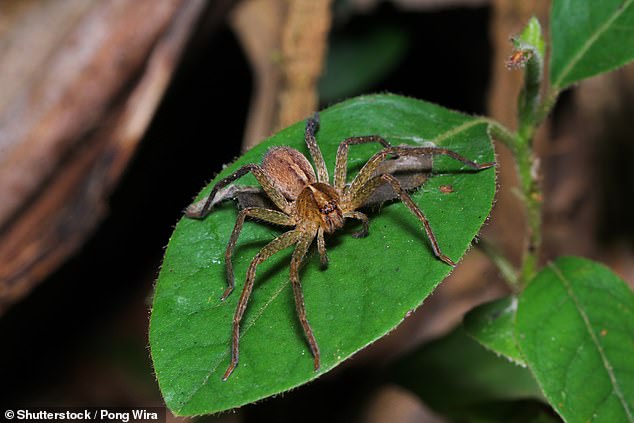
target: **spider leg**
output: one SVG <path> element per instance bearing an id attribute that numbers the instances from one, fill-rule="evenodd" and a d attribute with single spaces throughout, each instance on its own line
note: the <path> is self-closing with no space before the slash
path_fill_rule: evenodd
<path id="1" fill-rule="evenodd" d="M 357 219 L 361 221 L 363 225 L 363 229 L 360 231 L 353 234 L 352 233 L 352 237 L 357 238 L 361 238 L 366 237 L 368 233 L 369 227 L 368 217 L 363 213 L 356 211 L 350 211 L 343 214 L 344 218 L 352 218 Z"/>
<path id="2" fill-rule="evenodd" d="M 319 114 L 315 113 L 313 117 L 308 119 L 307 122 L 305 132 L 305 140 L 316 168 L 318 182 L 329 183 L 329 176 L 322 153 L 316 141 L 315 134 L 319 128 Z"/>
<path id="3" fill-rule="evenodd" d="M 371 135 L 369 136 L 361 136 L 348 138 L 341 142 L 338 148 L 337 152 L 335 169 L 334 184 L 335 189 L 339 190 L 343 190 L 345 186 L 347 174 L 347 164 L 349 145 L 354 145 L 375 142 L 380 143 L 385 148 L 391 147 L 390 143 L 383 138 L 377 135 Z"/>
<path id="4" fill-rule="evenodd" d="M 428 155 L 426 156 L 446 155 L 476 170 L 481 170 L 495 166 L 495 162 L 491 162 L 480 164 L 468 159 L 449 149 L 438 147 L 390 147 L 382 150 L 369 159 L 367 163 L 362 168 L 349 187 L 345 192 L 350 197 L 355 197 L 357 191 L 361 189 L 374 175 L 374 173 L 380 163 L 386 159 L 389 155 L 408 156 Z"/>
<path id="5" fill-rule="evenodd" d="M 302 261 L 311 243 L 314 238 L 315 234 L 309 232 L 300 239 L 294 252 L 291 260 L 290 273 L 290 279 L 293 290 L 297 313 L 314 358 L 314 370 L 318 371 L 320 367 L 320 355 L 319 348 L 311 327 L 307 319 L 306 312 L 299 274 L 299 270 Z"/>
<path id="6" fill-rule="evenodd" d="M 327 267 L 328 263 L 328 259 L 326 251 L 325 241 L 324 236 L 324 232 L 323 228 L 319 227 L 317 234 L 317 242 L 318 250 L 320 257 L 321 266 L 324 268 Z"/>
<path id="7" fill-rule="evenodd" d="M 191 209 L 186 211 L 186 215 L 191 218 L 196 218 L 200 219 L 209 214 L 215 197 L 219 190 L 236 180 L 250 172 L 253 174 L 268 196 L 273 202 L 281 210 L 287 214 L 291 214 L 291 208 L 290 204 L 264 171 L 260 165 L 254 164 L 248 164 L 243 166 L 231 175 L 221 180 L 214 186 L 203 207 L 195 210 Z"/>
<path id="8" fill-rule="evenodd" d="M 255 279 L 257 266 L 276 253 L 296 243 L 303 233 L 298 230 L 291 230 L 277 237 L 259 251 L 252 261 L 248 269 L 245 283 L 233 319 L 231 358 L 230 364 L 223 377 L 223 381 L 226 381 L 238 364 L 239 356 L 240 323 L 246 309 L 248 301 L 252 291 Z"/>
<path id="9" fill-rule="evenodd" d="M 226 270 L 227 276 L 227 287 L 221 298 L 222 302 L 231 294 L 234 288 L 234 277 L 232 261 L 232 257 L 235 246 L 246 217 L 250 217 L 258 219 L 265 222 L 285 226 L 295 226 L 295 219 L 280 212 L 268 209 L 251 207 L 252 208 L 246 208 L 240 211 L 238 216 L 227 247 L 225 255 Z"/>
<path id="10" fill-rule="evenodd" d="M 356 192 L 356 198 L 351 199 L 351 203 L 347 207 L 354 209 L 357 204 L 363 204 L 376 188 L 386 182 L 390 184 L 400 199 L 421 222 L 423 225 L 427 236 L 430 241 L 434 254 L 442 261 L 451 266 L 456 266 L 455 262 L 442 252 L 429 222 L 424 214 L 412 199 L 408 193 L 403 189 L 399 181 L 393 176 L 389 174 L 383 174 L 374 177 L 358 190 Z"/>

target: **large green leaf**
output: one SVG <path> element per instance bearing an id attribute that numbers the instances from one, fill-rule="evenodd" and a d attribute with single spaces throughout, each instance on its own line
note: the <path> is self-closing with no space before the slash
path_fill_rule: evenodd
<path id="1" fill-rule="evenodd" d="M 502 355 L 517 364 L 525 366 L 525 363 L 518 348 L 515 338 L 515 316 L 517 308 L 517 298 L 514 296 L 509 296 L 479 306 L 468 312 L 464 319 L 463 324 L 467 333 L 487 348 L 498 354 Z"/>
<path id="2" fill-rule="evenodd" d="M 358 224 L 350 222 L 345 230 L 326 239 L 331 263 L 322 271 L 315 257 L 308 259 L 301 274 L 308 316 L 321 349 L 322 367 L 318 374 L 312 370 L 312 359 L 296 315 L 288 274 L 290 249 L 276 255 L 259 268 L 254 291 L 242 325 L 240 365 L 225 383 L 220 380 L 229 363 L 231 324 L 239 293 L 232 294 L 224 303 L 219 300 L 226 284 L 224 253 L 237 213 L 234 204 L 228 202 L 219 206 L 203 220 L 180 219 L 170 240 L 156 287 L 150 326 L 150 345 L 159 384 L 168 407 L 180 415 L 205 414 L 236 407 L 293 388 L 317 377 L 393 329 L 409 311 L 417 307 L 448 274 L 451 268 L 435 257 L 418 221 L 401 202 L 385 205 L 370 215 L 370 233 L 364 240 L 351 238 L 350 233 L 359 229 Z M 341 140 L 354 135 L 380 134 L 394 144 L 421 144 L 427 140 L 446 146 L 479 163 L 488 162 L 495 158 L 487 133 L 487 120 L 457 113 L 429 103 L 393 95 L 376 95 L 355 98 L 321 111 L 321 128 L 316 137 L 332 174 L 337 147 Z M 476 172 L 464 170 L 463 165 L 443 156 L 434 161 L 434 170 L 441 174 L 434 176 L 413 197 L 428 216 L 442 250 L 456 261 L 463 255 L 490 211 L 495 189 L 495 169 Z M 279 233 L 280 229 L 248 221 L 239 239 L 234 261 L 237 291 L 241 289 L 248 265 L 258 250 Z M 240 158 L 221 172 L 212 184 L 247 162 L 259 162 L 268 148 L 275 145 L 288 145 L 307 153 L 303 138 L 305 122 L 299 122 L 275 135 Z M 357 170 L 378 148 L 375 144 L 351 147 L 349 168 Z M 239 180 L 246 185 L 256 185 L 251 175 Z M 209 193 L 211 185 L 201 192 L 200 198 Z M 439 188 L 444 185 L 452 185 L 452 190 Z"/>
<path id="3" fill-rule="evenodd" d="M 482 415 L 482 408 L 490 408 L 492 415 L 498 406 L 508 410 L 510 402 L 533 399 L 542 399 L 540 391 L 529 370 L 509 362 L 506 358 L 500 357 L 487 350 L 466 334 L 463 328 L 459 327 L 448 335 L 422 347 L 400 360 L 395 366 L 394 373 L 397 382 L 415 393 L 430 407 L 455 419 L 471 421 Z M 506 421 L 519 421 L 514 418 Z"/>
<path id="4" fill-rule="evenodd" d="M 551 15 L 551 34 L 552 46 L 550 78 L 552 87 L 556 90 L 562 89 L 582 79 L 612 70 L 634 59 L 634 0 L 553 0 Z"/>
<path id="5" fill-rule="evenodd" d="M 550 403 L 567 422 L 634 422 L 634 295 L 624 282 L 606 267 L 585 259 L 566 257 L 557 260 L 539 273 L 520 296 L 516 320 L 517 340 L 524 357 Z"/>

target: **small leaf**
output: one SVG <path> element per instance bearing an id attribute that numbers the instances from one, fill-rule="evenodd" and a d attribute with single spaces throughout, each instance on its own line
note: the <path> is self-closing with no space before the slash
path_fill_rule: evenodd
<path id="1" fill-rule="evenodd" d="M 624 282 L 606 267 L 585 259 L 566 257 L 557 260 L 539 273 L 520 296 L 516 320 L 517 339 L 523 355 L 552 406 L 567 422 L 634 422 L 634 295 Z"/>
<path id="2" fill-rule="evenodd" d="M 543 37 L 541 25 L 536 17 L 532 17 L 520 35 L 515 41 L 516 48 L 521 49 L 534 49 L 536 54 L 538 54 L 543 58 L 545 54 L 545 42 Z"/>
<path id="3" fill-rule="evenodd" d="M 554 0 L 551 13 L 552 53 L 550 76 L 551 85 L 555 91 L 563 89 L 575 82 L 619 67 L 634 59 L 634 0 Z"/>
<path id="4" fill-rule="evenodd" d="M 540 391 L 529 370 L 518 366 L 484 348 L 465 333 L 463 328 L 459 327 L 450 334 L 420 348 L 399 361 L 395 367 L 396 381 L 417 394 L 428 405 L 438 411 L 449 415 L 454 418 L 460 417 L 468 410 L 473 410 L 476 405 L 495 402 L 542 398 Z"/>
<path id="5" fill-rule="evenodd" d="M 463 324 L 467 333 L 484 346 L 494 352 L 502 355 L 517 364 L 522 366 L 526 365 L 517 346 L 515 338 L 515 315 L 517 308 L 517 297 L 511 296 L 480 305 L 469 312 L 464 319 Z"/>
<path id="6" fill-rule="evenodd" d="M 237 214 L 234 204 L 225 201 L 203 220 L 180 219 L 168 245 L 156 288 L 150 325 L 150 345 L 159 384 L 168 407 L 178 415 L 196 415 L 230 409 L 292 388 L 314 379 L 393 329 L 409 311 L 417 308 L 452 269 L 434 256 L 420 224 L 402 202 L 387 203 L 370 215 L 369 236 L 356 240 L 349 235 L 359 229 L 358 223 L 351 222 L 341 231 L 326 239 L 330 261 L 328 269 L 320 270 L 318 257 L 307 258 L 301 274 L 307 313 L 321 351 L 321 371 L 313 372 L 312 358 L 297 318 L 289 278 L 290 249 L 276 255 L 259 266 L 254 290 L 241 326 L 240 365 L 225 383 L 220 380 L 229 363 L 232 319 L 248 266 L 258 250 L 283 230 L 256 222 L 247 222 L 238 242 L 234 260 L 237 290 L 223 303 L 219 299 L 226 285 L 224 254 Z M 429 103 L 392 95 L 377 95 L 355 98 L 321 111 L 321 127 L 316 137 L 332 176 L 337 146 L 349 136 L 379 134 L 392 143 L 420 145 L 427 141 L 448 147 L 479 163 L 493 161 L 492 143 L 487 135 L 488 120 L 459 114 Z M 463 255 L 490 211 L 495 189 L 495 168 L 476 172 L 463 170 L 462 165 L 446 157 L 437 157 L 433 165 L 436 173 L 412 196 L 426 214 L 444 252 L 455 260 Z M 215 182 L 247 163 L 259 163 L 269 147 L 276 145 L 287 145 L 307 153 L 304 138 L 305 122 L 299 122 L 254 148 L 220 173 L 198 198 L 206 196 Z M 349 165 L 351 177 L 379 147 L 371 144 L 351 147 Z M 239 184 L 256 185 L 254 177 L 248 175 L 239 180 Z M 442 185 L 452 185 L 452 193 L 441 192 Z"/>

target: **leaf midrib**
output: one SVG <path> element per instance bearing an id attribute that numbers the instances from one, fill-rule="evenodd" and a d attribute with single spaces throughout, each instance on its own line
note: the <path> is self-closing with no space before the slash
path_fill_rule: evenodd
<path id="1" fill-rule="evenodd" d="M 555 263 L 550 263 L 549 266 L 555 274 L 564 287 L 568 295 L 572 300 L 577 310 L 581 317 L 594 345 L 599 353 L 605 370 L 606 370 L 614 391 L 622 406 L 628 418 L 628 421 L 634 423 L 634 417 L 627 403 L 619 385 L 611 365 L 606 355 L 604 350 L 592 328 L 589 318 L 574 292 L 572 288 L 572 285 Z"/>
<path id="2" fill-rule="evenodd" d="M 571 61 L 564 68 L 555 82 L 553 82 L 553 88 L 558 92 L 561 88 L 561 83 L 579 61 L 584 57 L 587 52 L 598 39 L 604 33 L 609 29 L 608 27 L 627 9 L 629 8 L 634 0 L 626 0 L 615 12 L 612 16 L 603 23 L 586 41 L 581 48 L 573 57 Z"/>

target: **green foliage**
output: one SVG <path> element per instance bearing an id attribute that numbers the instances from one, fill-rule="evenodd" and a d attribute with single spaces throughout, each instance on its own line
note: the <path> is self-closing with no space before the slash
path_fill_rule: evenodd
<path id="1" fill-rule="evenodd" d="M 562 90 L 573 83 L 588 77 L 612 70 L 634 59 L 634 0 L 553 0 L 551 15 L 552 53 L 550 75 L 551 85 L 554 91 Z"/>
<path id="2" fill-rule="evenodd" d="M 543 58 L 545 54 L 545 41 L 543 37 L 541 25 L 536 17 L 532 17 L 522 32 L 513 42 L 516 49 L 529 49 L 534 51 L 534 54 L 536 54 Z"/>
<path id="3" fill-rule="evenodd" d="M 463 324 L 467 333 L 487 348 L 496 353 L 504 356 L 517 364 L 525 366 L 525 363 L 518 349 L 515 337 L 515 318 L 517 307 L 517 298 L 513 296 L 505 297 L 479 306 L 472 310 L 465 316 Z"/>
<path id="4" fill-rule="evenodd" d="M 396 381 L 417 394 L 427 405 L 453 418 L 470 421 L 500 421 L 495 416 L 508 413 L 508 404 L 519 400 L 542 399 L 538 386 L 527 369 L 518 366 L 488 351 L 468 336 L 462 328 L 458 328 L 448 335 L 417 350 L 399 361 L 394 370 Z M 521 421 L 517 418 L 505 421 Z"/>
<path id="5" fill-rule="evenodd" d="M 403 29 L 396 27 L 385 26 L 371 28 L 361 36 L 348 36 L 344 38 L 340 36 L 332 40 L 328 53 L 324 73 L 319 83 L 319 95 L 321 103 L 327 103 L 364 92 L 378 82 L 397 66 L 407 52 L 409 41 L 407 33 Z"/>
<path id="6" fill-rule="evenodd" d="M 585 259 L 566 257 L 557 260 L 539 273 L 519 297 L 516 324 L 517 338 L 521 352 L 550 403 L 567 422 L 634 422 L 634 333 L 634 294 L 621 279 L 604 266 Z"/>
<path id="7" fill-rule="evenodd" d="M 322 112 L 322 127 L 317 137 L 332 175 L 337 145 L 349 136 L 379 134 L 394 144 L 420 145 L 431 140 L 480 163 L 494 160 L 488 132 L 505 142 L 515 157 L 528 229 L 528 238 L 518 270 L 493 247 L 488 250 L 517 294 L 476 308 L 465 317 L 463 329 L 412 354 L 395 365 L 396 380 L 419 394 L 426 403 L 456 419 L 478 422 L 547 422 L 557 420 L 542 404 L 537 384 L 553 408 L 567 421 L 634 422 L 634 293 L 616 276 L 604 266 L 580 258 L 561 258 L 538 273 L 538 253 L 541 242 L 541 192 L 532 142 L 536 128 L 552 108 L 560 91 L 580 80 L 617 68 L 634 58 L 634 0 L 553 0 L 550 27 L 552 39 L 549 95 L 542 99 L 545 44 L 539 22 L 534 17 L 513 43 L 525 68 L 525 82 L 519 98 L 518 132 L 512 133 L 489 119 L 466 116 L 432 104 L 393 95 L 364 96 L 343 102 Z M 291 389 L 318 377 L 394 328 L 410 310 L 417 308 L 451 270 L 433 254 L 417 219 L 399 202 L 387 203 L 371 214 L 370 235 L 364 240 L 351 239 L 350 234 L 359 229 L 353 223 L 327 240 L 331 266 L 321 271 L 315 257 L 308 258 L 302 276 L 308 315 L 322 351 L 322 369 L 313 373 L 311 357 L 296 316 L 288 278 L 290 249 L 259 266 L 256 286 L 242 326 L 240 365 L 226 383 L 220 379 L 229 362 L 231 322 L 239 294 L 235 293 L 223 303 L 218 300 L 226 285 L 224 253 L 237 213 L 235 206 L 227 201 L 201 222 L 183 218 L 177 225 L 167 249 L 155 293 L 149 339 L 157 377 L 167 405 L 178 415 L 195 415 L 226 410 Z M 434 160 L 435 176 L 412 196 L 429 219 L 443 251 L 455 260 L 462 256 L 490 211 L 495 187 L 495 171 L 470 172 L 444 156 Z M 332 99 L 365 89 L 401 58 L 406 46 L 405 33 L 378 29 L 362 40 L 341 43 L 330 51 L 329 69 L 321 85 L 322 100 Z M 277 228 L 247 222 L 233 259 L 239 291 L 248 265 L 258 250 L 282 231 Z M 215 182 L 246 163 L 259 162 L 269 147 L 286 144 L 306 153 L 303 139 L 304 121 L 281 131 L 228 166 L 199 196 L 204 198 Z M 348 166 L 351 178 L 378 148 L 374 144 L 352 147 Z M 254 178 L 248 175 L 238 183 L 255 186 Z M 450 193 L 439 187 L 451 184 Z"/>
<path id="8" fill-rule="evenodd" d="M 519 135 L 522 139 L 522 143 L 528 143 L 531 138 L 537 122 L 541 97 L 540 89 L 543 78 L 543 68 L 545 49 L 545 44 L 540 23 L 535 17 L 531 18 L 519 37 L 513 40 L 515 51 L 520 51 L 528 55 L 528 59 L 525 65 L 525 74 L 524 83 L 518 99 Z"/>
<path id="9" fill-rule="evenodd" d="M 396 202 L 385 205 L 370 215 L 370 232 L 366 239 L 354 239 L 349 236 L 360 227 L 350 222 L 345 230 L 326 239 L 330 260 L 328 269 L 320 270 L 317 256 L 309 258 L 301 274 L 308 316 L 321 349 L 322 367 L 319 373 L 313 372 L 311 355 L 297 319 L 288 276 L 290 250 L 278 254 L 260 266 L 253 294 L 242 325 L 240 365 L 225 383 L 220 379 L 229 362 L 232 319 L 248 265 L 259 249 L 282 231 L 276 228 L 248 221 L 239 240 L 234 260 L 237 289 L 224 303 L 218 300 L 226 285 L 224 254 L 237 214 L 234 204 L 227 202 L 217 207 L 206 219 L 199 221 L 184 218 L 177 224 L 168 246 L 156 287 L 150 326 L 150 344 L 157 377 L 167 406 L 178 415 L 196 415 L 230 409 L 292 388 L 314 379 L 393 329 L 409 311 L 417 308 L 452 269 L 434 256 L 420 224 L 403 204 Z M 449 148 L 480 163 L 493 160 L 493 150 L 487 133 L 488 121 L 450 111 L 429 103 L 393 95 L 376 95 L 351 99 L 321 112 L 321 128 L 316 137 L 332 175 L 337 147 L 343 139 L 356 135 L 380 134 L 395 145 L 403 143 L 419 145 L 428 140 Z M 426 214 L 444 252 L 457 261 L 465 252 L 490 211 L 495 189 L 495 168 L 477 172 L 464 170 L 461 164 L 444 156 L 434 160 L 435 175 L 413 197 Z M 288 145 L 306 153 L 303 137 L 305 122 L 299 122 L 275 135 L 240 158 L 221 172 L 199 197 L 208 194 L 213 184 L 246 163 L 259 162 L 268 148 L 275 145 Z M 352 177 L 378 147 L 373 145 L 351 147 L 349 166 Z M 248 175 L 238 182 L 255 186 L 255 179 Z M 453 193 L 441 193 L 441 185 L 452 185 Z"/>

